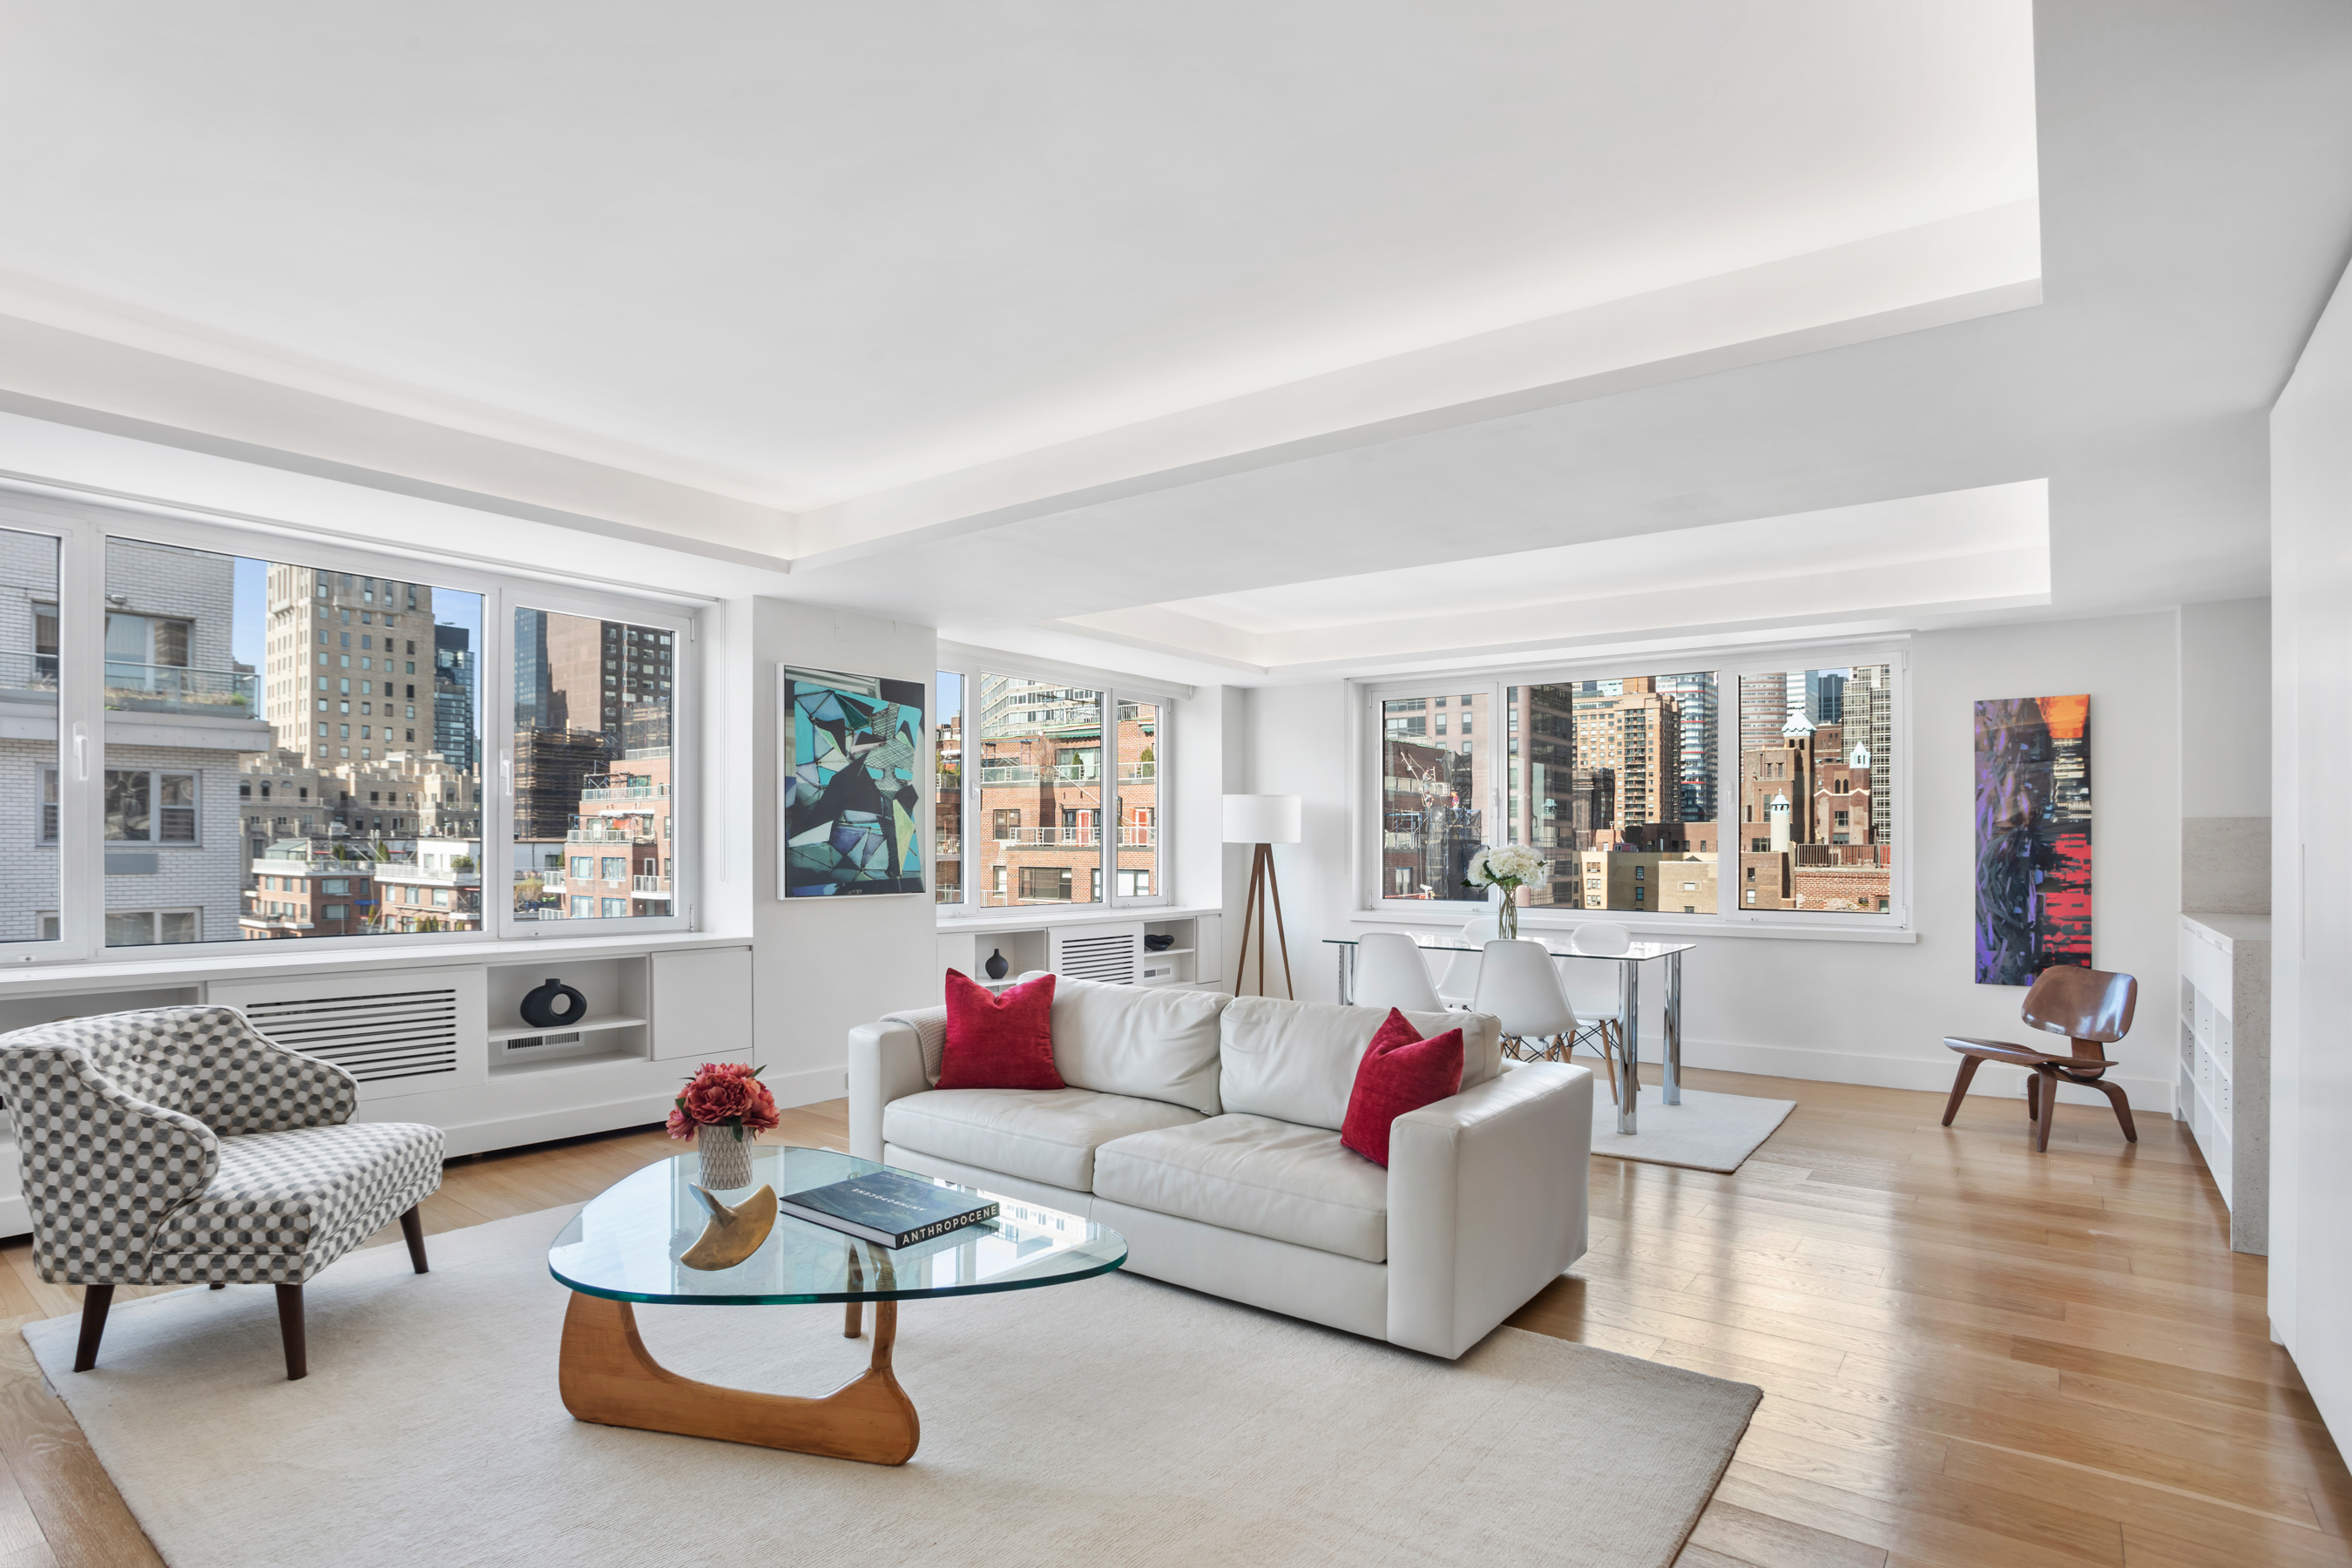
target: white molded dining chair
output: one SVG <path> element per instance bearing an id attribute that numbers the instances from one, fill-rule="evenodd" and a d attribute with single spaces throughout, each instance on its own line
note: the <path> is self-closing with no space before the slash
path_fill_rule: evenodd
<path id="1" fill-rule="evenodd" d="M 1436 984 L 1436 993 L 1448 1008 L 1469 1009 L 1475 1003 L 1482 956 L 1476 951 L 1454 953 L 1445 972 Z M 1498 919 L 1491 914 L 1475 918 L 1465 924 L 1460 934 L 1462 941 L 1480 946 L 1498 937 Z"/>
<path id="2" fill-rule="evenodd" d="M 1445 1010 L 1433 984 L 1420 948 L 1409 936 L 1397 932 L 1369 932 L 1360 937 L 1355 956 L 1354 1005 L 1427 1014 Z"/>
<path id="3" fill-rule="evenodd" d="M 1580 1022 L 1572 1045 L 1591 1045 L 1609 1066 L 1612 1099 L 1617 1094 L 1614 1061 L 1622 1059 L 1625 1032 L 1622 1016 L 1622 974 L 1617 964 L 1570 961 L 1561 965 L 1564 986 Z M 1574 952 L 1603 957 L 1621 955 L 1631 946 L 1631 930 L 1612 922 L 1587 922 L 1570 933 L 1570 945 Z"/>
<path id="4" fill-rule="evenodd" d="M 1517 1059 L 1566 1058 L 1568 1043 L 1579 1030 L 1577 1017 L 1560 980 L 1553 955 L 1539 942 L 1522 940 L 1495 940 L 1484 944 L 1473 1010 L 1498 1018 L 1506 1049 Z M 1549 1047 L 1531 1057 L 1520 1055 L 1528 1040 L 1550 1040 Z"/>

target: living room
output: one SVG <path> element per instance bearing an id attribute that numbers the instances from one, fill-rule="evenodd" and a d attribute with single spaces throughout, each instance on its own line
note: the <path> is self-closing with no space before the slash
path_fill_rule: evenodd
<path id="1" fill-rule="evenodd" d="M 1605 1568 L 2352 1563 L 2347 1008 L 2352 631 L 2352 13 L 2325 0 L 1604 5 L 404 10 L 61 7 L 12 16 L 0 247 L 0 775 L 21 827 L 0 858 L 0 1565 L 698 1562 L 1539 1562 Z"/>

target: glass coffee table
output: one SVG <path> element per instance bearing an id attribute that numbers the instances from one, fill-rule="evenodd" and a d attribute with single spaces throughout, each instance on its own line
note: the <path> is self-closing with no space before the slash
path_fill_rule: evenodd
<path id="1" fill-rule="evenodd" d="M 700 1159 L 689 1152 L 639 1170 L 588 1203 L 560 1233 L 548 1253 L 551 1274 L 572 1291 L 561 1345 L 560 1384 L 566 1408 L 578 1419 L 893 1465 L 910 1459 L 920 1438 L 917 1411 L 892 1372 L 898 1301 L 1032 1289 L 1092 1278 L 1119 1268 L 1129 1250 L 1120 1234 L 1084 1219 L 992 1194 L 1003 1205 L 999 1217 L 900 1249 L 888 1248 L 779 1213 L 755 1251 L 730 1268 L 688 1268 L 679 1258 L 701 1237 L 713 1216 L 695 1187 Z M 869 1370 L 829 1395 L 803 1397 L 737 1390 L 682 1378 L 654 1361 L 637 1331 L 632 1303 L 718 1306 L 846 1303 L 845 1336 L 860 1338 L 863 1304 L 875 1303 Z M 750 1185 L 716 1194 L 721 1202 L 749 1211 L 761 1185 L 785 1195 L 886 1168 L 829 1150 L 754 1145 Z"/>

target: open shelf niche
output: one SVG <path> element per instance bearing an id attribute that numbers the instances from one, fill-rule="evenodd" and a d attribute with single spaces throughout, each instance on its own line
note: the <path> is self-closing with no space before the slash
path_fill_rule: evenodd
<path id="1" fill-rule="evenodd" d="M 493 965 L 488 968 L 489 1074 L 494 1078 L 583 1063 L 647 1059 L 651 1057 L 649 960 L 645 954 Z M 580 992 L 588 1004 L 580 1023 L 544 1030 L 524 1023 L 520 1010 L 522 998 L 551 976 Z"/>

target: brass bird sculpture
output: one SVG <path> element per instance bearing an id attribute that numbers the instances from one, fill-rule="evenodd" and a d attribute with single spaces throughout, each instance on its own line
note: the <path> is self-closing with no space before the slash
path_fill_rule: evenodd
<path id="1" fill-rule="evenodd" d="M 703 1234 L 679 1258 L 685 1266 L 701 1270 L 717 1270 L 733 1267 L 751 1256 L 768 1237 L 779 1211 L 772 1185 L 763 1185 L 739 1205 L 730 1207 L 699 1184 L 688 1184 L 711 1215 Z"/>

